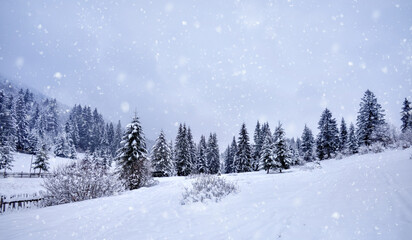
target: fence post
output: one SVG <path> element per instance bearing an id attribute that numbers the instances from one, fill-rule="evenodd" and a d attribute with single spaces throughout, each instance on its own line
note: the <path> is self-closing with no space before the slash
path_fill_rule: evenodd
<path id="1" fill-rule="evenodd" d="M 0 213 L 4 212 L 3 211 L 3 197 L 5 196 L 1 195 L 0 198 Z"/>

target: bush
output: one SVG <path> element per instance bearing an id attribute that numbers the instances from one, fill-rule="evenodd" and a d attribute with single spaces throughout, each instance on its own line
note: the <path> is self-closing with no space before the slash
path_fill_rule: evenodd
<path id="1" fill-rule="evenodd" d="M 199 175 L 192 184 L 192 188 L 185 188 L 185 189 L 181 203 L 183 205 L 188 204 L 194 202 L 203 202 L 208 199 L 212 200 L 216 202 L 220 201 L 220 200 L 231 193 L 235 193 L 238 191 L 238 187 L 233 183 L 229 181 L 224 178 L 212 175 Z"/>
<path id="2" fill-rule="evenodd" d="M 104 169 L 88 162 L 76 163 L 58 169 L 53 172 L 50 177 L 46 178 L 42 186 L 46 189 L 45 198 L 45 205 L 48 206 L 74 202 L 113 195 L 124 190 L 123 189 L 122 184 L 118 181 L 118 177 L 109 173 Z"/>

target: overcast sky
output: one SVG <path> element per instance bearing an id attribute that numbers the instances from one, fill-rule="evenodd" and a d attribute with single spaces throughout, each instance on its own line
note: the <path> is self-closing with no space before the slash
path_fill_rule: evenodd
<path id="1" fill-rule="evenodd" d="M 241 123 L 246 122 L 251 138 L 257 120 L 269 121 L 272 131 L 279 120 L 283 123 L 289 137 L 300 136 L 305 123 L 315 131 L 322 110 L 327 106 L 338 120 L 343 116 L 348 122 L 355 121 L 361 96 L 368 87 L 375 93 L 386 112 L 388 121 L 400 127 L 400 110 L 403 99 L 412 95 L 412 1 L 367 0 L 243 1 L 51 1 L 31 1 L 1 0 L 0 5 L 0 75 L 19 81 L 69 105 L 80 104 L 95 107 L 108 119 L 126 124 L 137 110 L 147 137 L 154 139 L 163 127 L 169 139 L 175 138 L 177 122 L 185 122 L 190 125 L 197 141 L 200 135 L 216 132 L 221 143 L 227 144 L 233 135 L 238 133 Z"/>

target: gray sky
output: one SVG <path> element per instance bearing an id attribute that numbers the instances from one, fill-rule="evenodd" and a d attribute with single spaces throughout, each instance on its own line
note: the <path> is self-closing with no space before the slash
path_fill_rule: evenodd
<path id="1" fill-rule="evenodd" d="M 227 144 L 233 135 L 238 133 L 241 123 L 246 122 L 251 137 L 257 120 L 269 121 L 273 129 L 279 120 L 283 123 L 289 137 L 300 136 L 306 122 L 315 132 L 322 109 L 327 106 L 338 120 L 343 116 L 348 122 L 355 121 L 360 99 L 366 89 L 372 90 L 386 111 L 388 121 L 399 127 L 400 110 L 403 99 L 412 95 L 412 0 L 369 0 L 299 1 L 290 0 L 274 1 L 152 1 L 44 1 L 2 0 L 0 4 L 0 74 L 37 89 L 71 106 L 77 103 L 90 105 L 99 109 L 107 119 L 127 124 L 136 108 L 147 137 L 155 139 L 161 128 L 165 129 L 168 139 L 175 138 L 177 122 L 185 122 L 190 125 L 197 141 L 200 135 L 217 132 L 220 143 Z"/>

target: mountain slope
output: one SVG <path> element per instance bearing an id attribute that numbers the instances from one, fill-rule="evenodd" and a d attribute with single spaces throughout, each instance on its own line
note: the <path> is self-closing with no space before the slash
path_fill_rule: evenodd
<path id="1" fill-rule="evenodd" d="M 322 161 L 323 168 L 310 171 L 297 169 L 281 174 L 266 174 L 262 172 L 223 176 L 238 183 L 241 192 L 230 196 L 218 203 L 179 205 L 182 189 L 194 180 L 177 177 L 159 179 L 159 185 L 149 188 L 143 188 L 117 196 L 16 213 L 0 216 L 0 233 L 6 239 L 200 239 L 408 239 L 412 234 L 412 161 L 410 157 L 412 149 L 402 151 L 388 151 L 384 153 L 349 157 L 341 160 Z"/>

